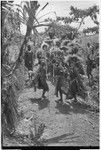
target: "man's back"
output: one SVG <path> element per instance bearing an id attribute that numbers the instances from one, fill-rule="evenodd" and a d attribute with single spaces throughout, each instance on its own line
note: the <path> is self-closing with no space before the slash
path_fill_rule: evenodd
<path id="1" fill-rule="evenodd" d="M 28 44 L 28 51 L 25 52 L 25 58 L 24 56 L 25 61 L 25 65 L 28 69 L 29 70 L 33 70 L 33 51 L 32 53 L 31 48 Z"/>
<path id="2" fill-rule="evenodd" d="M 33 53 L 32 51 L 26 51 L 25 54 L 25 59 L 28 61 L 32 61 Z"/>

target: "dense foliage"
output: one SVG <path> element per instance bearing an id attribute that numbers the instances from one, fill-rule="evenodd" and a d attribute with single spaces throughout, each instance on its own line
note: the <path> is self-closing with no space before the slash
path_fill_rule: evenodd
<path id="1" fill-rule="evenodd" d="M 95 27 L 84 29 L 83 32 L 85 34 L 89 33 L 98 34 L 99 33 L 99 29 L 96 25 Z"/>
<path id="2" fill-rule="evenodd" d="M 49 19 L 45 20 L 45 24 L 41 24 L 37 18 L 38 14 L 47 7 L 48 3 L 43 7 L 39 10 L 40 5 L 38 1 L 22 2 L 21 5 L 16 5 L 17 8 L 14 11 L 14 6 L 13 1 L 5 2 L 7 1 L 1 1 L 2 15 L 2 32 L 1 39 L 2 37 L 1 53 L 1 57 L 2 61 L 1 66 L 1 72 L 2 84 L 1 89 L 2 119 L 2 135 L 12 135 L 15 130 L 19 116 L 17 105 L 17 101 L 19 93 L 23 89 L 25 88 L 25 79 L 26 69 L 24 65 L 24 53 L 30 37 L 32 43 L 34 43 L 32 47 L 32 51 L 34 52 L 34 58 L 35 60 L 40 48 L 45 60 L 47 68 L 47 73 L 54 81 L 52 81 L 54 85 L 57 73 L 56 66 L 61 63 L 63 69 L 65 73 L 70 72 L 69 68 L 73 63 L 78 72 L 78 76 L 82 79 L 77 81 L 81 87 L 85 80 L 84 75 L 86 75 L 86 60 L 83 58 L 87 58 L 88 54 L 92 56 L 95 66 L 92 71 L 93 79 L 90 83 L 91 91 L 90 89 L 91 98 L 99 102 L 99 78 L 98 74 L 99 70 L 99 43 L 93 42 L 88 50 L 84 48 L 80 42 L 79 31 L 81 25 L 86 17 L 90 16 L 94 22 L 94 23 L 98 25 L 97 14 L 99 11 L 97 6 L 91 7 L 85 10 L 78 9 L 71 6 L 71 14 L 70 12 L 71 17 L 57 17 L 56 20 Z M 37 132 L 37 136 L 32 136 L 31 138 L 37 141 L 40 137 L 44 129 L 44 125 L 42 125 Z M 36 28 L 42 26 L 48 26 L 49 28 L 45 31 L 44 35 L 39 34 Z M 84 29 L 82 33 L 87 33 L 91 32 L 98 33 L 98 26 L 92 28 Z M 21 35 L 21 29 L 20 29 L 22 22 L 27 27 L 25 36 Z M 70 26 L 70 23 L 77 21 L 76 22 L 80 21 L 78 28 L 74 28 Z M 48 47 L 48 52 L 43 52 L 45 51 L 41 49 L 44 42 Z M 59 24 L 60 20 L 64 22 L 64 25 Z M 88 79 L 87 82 L 86 86 L 88 86 Z M 48 38 L 45 41 L 44 38 Z M 96 92 L 96 95 L 92 94 Z"/>

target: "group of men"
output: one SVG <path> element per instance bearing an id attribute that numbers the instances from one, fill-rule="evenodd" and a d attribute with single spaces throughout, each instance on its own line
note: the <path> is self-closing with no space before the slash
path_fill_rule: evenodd
<path id="1" fill-rule="evenodd" d="M 79 91 L 80 94 L 80 90 L 85 91 L 85 89 L 81 81 L 80 80 L 80 75 L 78 78 L 78 71 L 75 67 L 75 63 L 72 63 L 68 68 L 68 65 L 63 62 L 59 63 L 58 61 L 57 68 L 58 71 L 57 76 L 57 80 L 55 92 L 55 94 L 58 98 L 58 93 L 60 93 L 60 97 L 59 101 L 63 102 L 63 96 L 62 98 L 63 90 L 62 92 L 63 79 L 64 75 L 68 76 L 68 73 L 66 75 L 66 72 L 64 68 L 66 68 L 67 72 L 70 72 L 69 73 L 69 77 L 71 82 L 68 82 L 69 86 L 68 94 L 66 93 L 68 98 L 74 98 L 75 101 L 77 101 L 76 95 Z M 35 65 L 39 65 L 38 71 L 37 74 L 37 88 L 39 89 L 43 89 L 42 98 L 45 98 L 45 93 L 49 91 L 49 88 L 47 82 L 46 83 L 47 78 L 46 73 L 47 75 L 46 63 L 47 65 L 46 60 L 46 54 L 47 56 L 48 58 L 48 52 L 47 47 L 46 45 L 42 45 L 44 46 L 42 47 L 44 52 L 46 52 L 42 55 L 41 53 L 37 53 L 37 56 L 36 56 L 38 60 L 38 63 Z M 34 63 L 33 57 L 34 59 L 33 54 L 32 50 L 31 52 L 31 47 L 29 44 L 27 47 L 28 50 L 25 53 L 25 66 L 27 67 L 28 71 L 33 71 L 33 61 Z M 89 66 L 90 65 L 89 60 L 90 60 L 89 55 L 87 58 L 88 62 L 87 66 Z M 57 48 L 59 47 L 57 44 Z M 62 65 L 60 64 L 63 63 Z M 68 69 L 69 67 L 69 71 Z M 84 91 L 83 93 L 85 93 Z M 64 66 L 66 67 L 63 67 Z M 30 74 L 29 75 L 30 77 Z M 35 82 L 34 83 L 35 85 Z"/>
<path id="2" fill-rule="evenodd" d="M 43 98 L 45 98 L 45 95 L 46 91 L 49 91 L 49 89 L 48 85 L 46 81 L 46 71 L 45 66 L 45 62 L 40 56 L 36 59 L 38 59 L 38 63 L 35 65 L 39 65 L 37 73 L 37 88 L 39 89 L 43 89 L 42 99 Z M 28 70 L 29 78 L 31 78 L 31 76 L 30 72 L 32 71 L 33 73 L 33 65 L 34 59 L 33 61 L 34 57 L 33 55 L 34 55 L 32 51 L 31 52 L 31 47 L 29 44 L 27 47 L 27 51 L 25 53 L 25 59 L 24 57 L 25 61 L 25 66 Z M 35 82 L 34 83 L 35 85 Z"/>

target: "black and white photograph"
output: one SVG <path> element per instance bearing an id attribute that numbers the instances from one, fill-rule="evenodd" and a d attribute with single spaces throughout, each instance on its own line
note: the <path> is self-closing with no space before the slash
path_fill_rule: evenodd
<path id="1" fill-rule="evenodd" d="M 26 148 L 26 149 L 40 147 L 44 149 L 46 147 L 57 147 L 59 148 L 64 147 L 67 149 L 71 148 L 86 149 L 100 149 L 100 123 L 99 121 L 100 117 L 99 78 L 99 34 L 100 18 L 99 9 L 100 9 L 98 0 L 93 0 L 89 1 L 85 0 L 60 0 L 56 1 L 50 0 L 41 0 L 36 1 L 24 0 L 5 1 L 0 1 L 1 5 L 1 145 L 2 149 L 7 149 L 12 148 L 20 150 Z"/>

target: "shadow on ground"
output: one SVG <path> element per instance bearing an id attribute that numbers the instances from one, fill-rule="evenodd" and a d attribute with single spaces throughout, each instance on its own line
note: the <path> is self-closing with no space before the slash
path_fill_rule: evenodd
<path id="1" fill-rule="evenodd" d="M 60 140 L 64 140 L 64 142 L 64 143 L 68 141 L 69 139 L 73 139 L 74 137 L 74 139 L 80 137 L 78 136 L 73 137 L 74 133 L 67 133 L 69 134 L 65 134 L 51 138 L 46 140 L 44 144 L 45 145 L 47 146 L 48 144 L 55 143 L 63 143 L 63 141 Z"/>
<path id="2" fill-rule="evenodd" d="M 77 102 L 77 103 L 74 102 L 68 103 L 68 100 L 67 103 L 62 104 L 60 103 L 56 103 L 56 107 L 59 111 L 60 113 L 64 114 L 68 114 L 72 112 L 76 114 L 79 114 L 77 113 L 82 114 L 87 113 L 86 110 L 90 107 L 85 104 Z"/>
<path id="3" fill-rule="evenodd" d="M 70 110 L 70 106 L 65 104 L 64 105 L 60 103 L 56 103 L 56 107 L 54 107 L 58 109 L 60 113 L 65 114 L 69 114 L 71 109 Z"/>
<path id="4" fill-rule="evenodd" d="M 29 100 L 33 103 L 37 103 L 38 104 L 39 110 L 46 108 L 50 102 L 47 98 L 43 99 L 43 100 L 40 98 L 32 98 Z"/>

